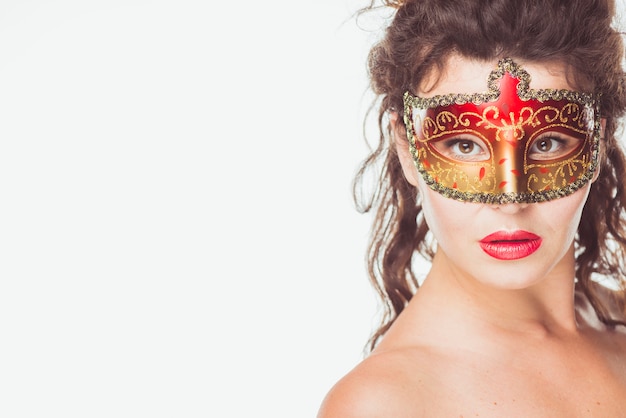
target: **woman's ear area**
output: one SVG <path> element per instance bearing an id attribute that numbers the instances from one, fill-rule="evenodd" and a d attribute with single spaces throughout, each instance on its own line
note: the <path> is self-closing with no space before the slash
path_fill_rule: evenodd
<path id="1" fill-rule="evenodd" d="M 417 187 L 418 182 L 417 179 L 418 172 L 409 148 L 409 143 L 407 137 L 406 127 L 397 111 L 393 110 L 389 112 L 390 130 L 392 137 L 392 144 L 395 148 L 405 177 L 410 184 Z"/>

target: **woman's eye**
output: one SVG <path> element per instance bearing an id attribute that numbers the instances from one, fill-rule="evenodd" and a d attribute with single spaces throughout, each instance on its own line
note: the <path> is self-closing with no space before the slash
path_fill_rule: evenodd
<path id="1" fill-rule="evenodd" d="M 540 139 L 540 140 L 536 142 L 535 146 L 538 151 L 543 153 L 548 152 L 552 150 L 558 146 L 552 138 L 546 138 L 544 139 Z"/>
<path id="2" fill-rule="evenodd" d="M 479 150 L 475 143 L 470 141 L 462 141 L 455 144 L 455 146 L 460 154 L 468 155 L 472 155 L 478 152 Z"/>
<path id="3" fill-rule="evenodd" d="M 478 161 L 483 161 L 489 159 L 489 153 L 484 145 L 481 145 L 477 140 L 461 138 L 455 138 L 435 143 L 434 145 L 438 152 L 447 157 L 454 160 L 471 162 Z"/>
<path id="4" fill-rule="evenodd" d="M 550 134 L 549 136 L 544 136 L 537 139 L 531 146 L 529 150 L 529 157 L 534 160 L 549 160 L 563 157 L 568 154 L 580 144 L 580 140 L 567 136 L 568 137 L 554 134 Z"/>

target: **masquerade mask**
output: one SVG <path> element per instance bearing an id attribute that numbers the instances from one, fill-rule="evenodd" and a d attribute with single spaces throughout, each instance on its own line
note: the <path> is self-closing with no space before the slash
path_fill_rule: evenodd
<path id="1" fill-rule="evenodd" d="M 542 202 L 570 195 L 585 185 L 592 177 L 597 167 L 600 121 L 597 96 L 574 91 L 549 89 L 533 90 L 529 88 L 530 75 L 510 59 L 502 59 L 488 77 L 487 93 L 441 95 L 430 98 L 413 97 L 408 91 L 404 96 L 404 120 L 410 145 L 410 150 L 418 170 L 429 187 L 447 197 L 462 201 L 493 204 Z"/>

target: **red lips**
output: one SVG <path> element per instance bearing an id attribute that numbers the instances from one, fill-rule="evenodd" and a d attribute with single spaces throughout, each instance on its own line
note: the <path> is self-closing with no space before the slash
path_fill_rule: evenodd
<path id="1" fill-rule="evenodd" d="M 519 230 L 510 232 L 504 231 L 500 231 L 490 234 L 479 241 L 479 245 L 484 252 L 490 256 L 499 260 L 517 260 L 529 256 L 538 250 L 542 242 L 541 237 L 526 231 Z"/>

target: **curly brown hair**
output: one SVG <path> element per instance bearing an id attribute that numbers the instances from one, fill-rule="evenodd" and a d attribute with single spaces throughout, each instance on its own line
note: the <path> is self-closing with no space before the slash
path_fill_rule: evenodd
<path id="1" fill-rule="evenodd" d="M 379 5 L 373 0 L 370 5 L 360 10 L 359 15 L 386 6 L 396 10 L 382 37 L 369 52 L 368 65 L 371 88 L 376 97 L 374 107 L 378 108 L 378 145 L 364 161 L 355 178 L 354 197 L 360 211 L 376 210 L 368 250 L 368 271 L 372 282 L 383 303 L 383 316 L 379 327 L 370 338 L 369 349 L 373 349 L 420 287 L 413 267 L 416 253 L 431 261 L 434 253 L 428 227 L 424 220 L 417 190 L 406 181 L 391 137 L 392 128 L 387 115 L 403 108 L 402 96 L 405 91 L 414 89 L 432 69 L 441 69 L 452 53 L 485 61 L 504 57 L 539 62 L 556 61 L 564 63 L 573 76 L 573 84 L 601 96 L 600 114 L 606 121 L 599 175 L 591 189 L 576 236 L 576 288 L 586 295 L 600 320 L 610 326 L 625 325 L 624 316 L 612 317 L 605 298 L 600 297 L 594 284 L 601 277 L 609 282 L 615 304 L 623 312 L 626 305 L 626 272 L 623 264 L 626 251 L 626 189 L 623 182 L 626 172 L 624 152 L 616 138 L 617 123 L 626 110 L 625 78 L 622 63 L 624 52 L 621 33 L 614 28 L 615 3 L 611 0 L 388 0 Z M 383 164 L 376 186 L 370 195 L 361 194 L 367 173 Z M 403 123 L 401 116 L 396 123 Z"/>

